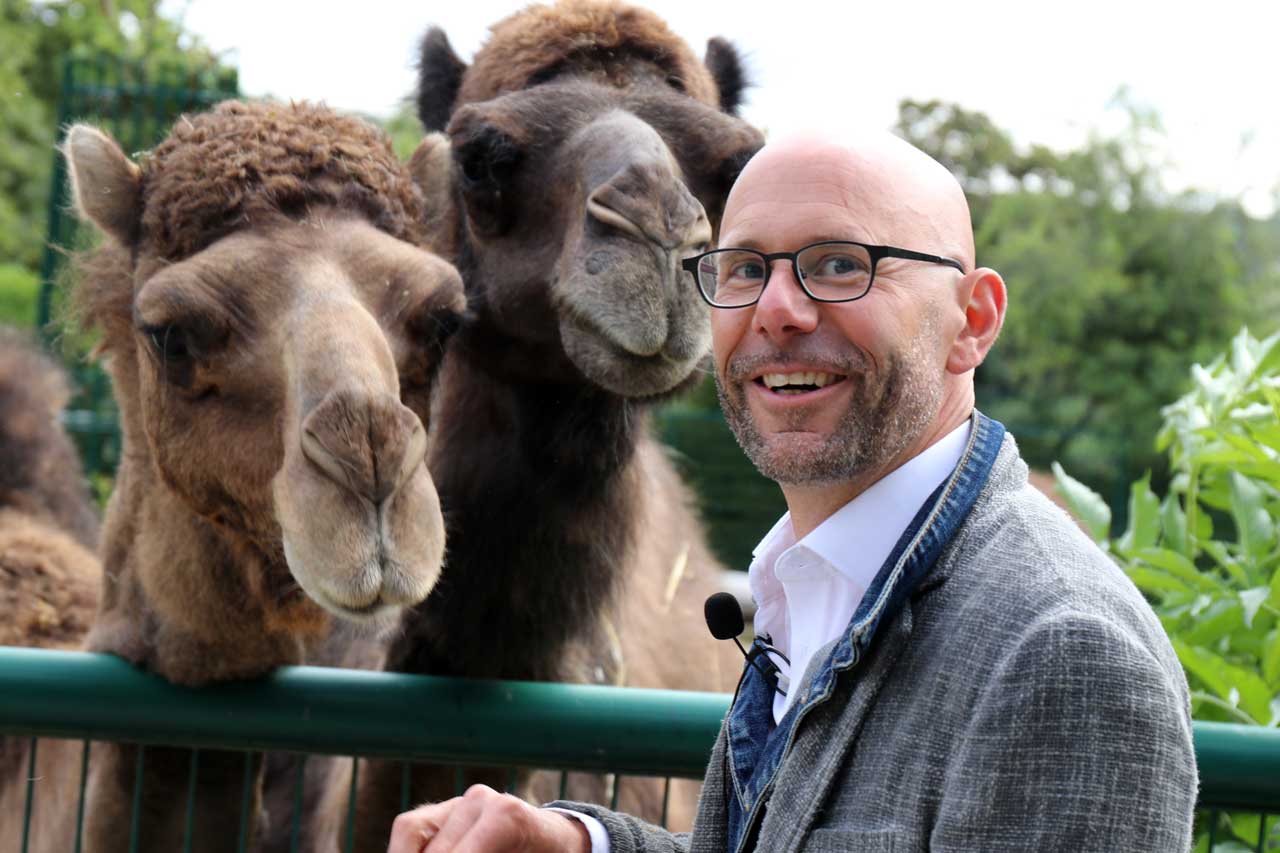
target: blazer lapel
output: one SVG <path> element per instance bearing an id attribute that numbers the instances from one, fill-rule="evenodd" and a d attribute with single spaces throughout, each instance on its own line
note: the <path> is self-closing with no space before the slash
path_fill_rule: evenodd
<path id="1" fill-rule="evenodd" d="M 828 700 L 814 707 L 800 722 L 792 746 L 779 768 L 756 846 L 757 851 L 797 851 L 836 782 L 844 777 L 841 771 L 885 680 L 909 641 L 912 628 L 912 607 L 907 603 L 880 635 L 866 659 L 840 675 L 836 690 Z"/>

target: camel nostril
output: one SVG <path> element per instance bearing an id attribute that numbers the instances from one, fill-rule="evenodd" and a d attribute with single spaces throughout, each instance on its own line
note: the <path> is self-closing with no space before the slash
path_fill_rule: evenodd
<path id="1" fill-rule="evenodd" d="M 587 199 L 586 212 L 589 217 L 635 239 L 672 251 L 711 241 L 711 227 L 704 209 L 675 173 L 633 166 L 624 170 L 592 191 Z"/>
<path id="2" fill-rule="evenodd" d="M 301 448 L 305 457 L 332 481 L 380 505 L 403 484 L 424 461 L 426 449 L 425 432 L 419 419 L 393 395 L 344 392 L 332 392 L 305 418 L 301 432 Z"/>
<path id="3" fill-rule="evenodd" d="M 587 202 L 587 213 L 596 220 L 636 239 L 644 241 L 650 240 L 641 227 L 622 213 L 610 206 L 601 197 L 602 193 L 598 191 L 590 196 Z"/>

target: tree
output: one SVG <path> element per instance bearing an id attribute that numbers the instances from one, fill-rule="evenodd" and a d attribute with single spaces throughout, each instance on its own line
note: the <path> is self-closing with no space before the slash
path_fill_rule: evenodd
<path id="1" fill-rule="evenodd" d="M 50 190 L 50 171 L 57 139 L 57 105 L 64 61 L 70 56 L 105 57 L 141 65 L 145 69 L 180 65 L 229 70 L 176 19 L 162 14 L 160 0 L 109 0 L 36 3 L 29 0 L 0 0 L 0 92 L 0 125 L 5 143 L 0 149 L 0 261 L 16 262 L 34 271 L 43 247 Z"/>
<path id="2" fill-rule="evenodd" d="M 1265 333 L 1277 327 L 1278 313 L 1258 316 L 1259 297 L 1277 288 L 1276 226 L 1251 219 L 1236 202 L 1189 194 L 1173 196 L 1162 189 L 1152 145 L 1162 132 L 1157 117 L 1128 106 L 1122 92 L 1117 101 L 1130 117 L 1128 130 L 1116 138 L 1091 138 L 1082 148 L 1060 154 L 1038 144 L 1022 150 L 985 115 L 940 102 L 903 102 L 897 132 L 954 170 L 971 198 L 979 263 L 999 269 L 1010 287 L 1010 306 L 1002 338 L 977 377 L 982 406 L 1013 427 L 1030 462 L 1045 467 L 1056 459 L 1105 491 L 1123 509 L 1122 487 L 1144 469 L 1165 470 L 1163 459 L 1148 442 L 1159 425 L 1159 406 L 1182 392 L 1188 363 L 1208 360 L 1246 319 Z"/>

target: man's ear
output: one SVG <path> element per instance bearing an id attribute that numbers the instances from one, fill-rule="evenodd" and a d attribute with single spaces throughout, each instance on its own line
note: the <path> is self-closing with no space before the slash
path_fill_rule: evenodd
<path id="1" fill-rule="evenodd" d="M 451 183 L 452 153 L 450 138 L 442 133 L 429 133 L 422 141 L 412 155 L 409 162 L 409 170 L 424 199 L 424 227 L 433 244 L 430 248 L 441 254 L 448 254 L 453 234 L 452 222 L 456 211 Z"/>
<path id="2" fill-rule="evenodd" d="M 141 216 L 141 172 L 137 165 L 130 161 L 115 142 L 103 132 L 89 125 L 78 124 L 69 129 L 63 149 L 68 165 L 74 203 L 81 218 L 91 222 L 104 233 L 127 246 L 134 242 Z"/>
<path id="3" fill-rule="evenodd" d="M 958 289 L 962 301 L 965 323 L 952 343 L 947 362 L 947 371 L 953 374 L 962 374 L 976 369 L 984 360 L 997 338 L 1002 326 L 1006 310 L 1007 294 L 1004 282 L 998 273 L 988 268 L 977 268 L 963 278 Z"/>

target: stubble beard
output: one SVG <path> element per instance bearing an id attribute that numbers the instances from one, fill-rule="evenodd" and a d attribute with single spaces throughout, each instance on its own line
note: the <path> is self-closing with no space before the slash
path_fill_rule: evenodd
<path id="1" fill-rule="evenodd" d="M 823 369 L 844 375 L 853 386 L 850 402 L 831 434 L 818 442 L 799 433 L 807 414 L 800 410 L 789 413 L 789 428 L 798 432 L 777 434 L 767 438 L 761 434 L 751 415 L 740 379 L 728 390 L 717 375 L 717 394 L 727 422 L 744 452 L 763 475 L 780 484 L 804 486 L 882 477 L 890 463 L 924 432 L 938 411 L 943 393 L 942 381 L 930 367 L 923 343 L 932 337 L 924 328 L 910 346 L 887 354 L 879 370 L 864 352 L 840 365 L 824 359 Z M 740 376 L 757 368 L 748 362 L 766 363 L 767 356 L 730 363 L 731 374 Z"/>

